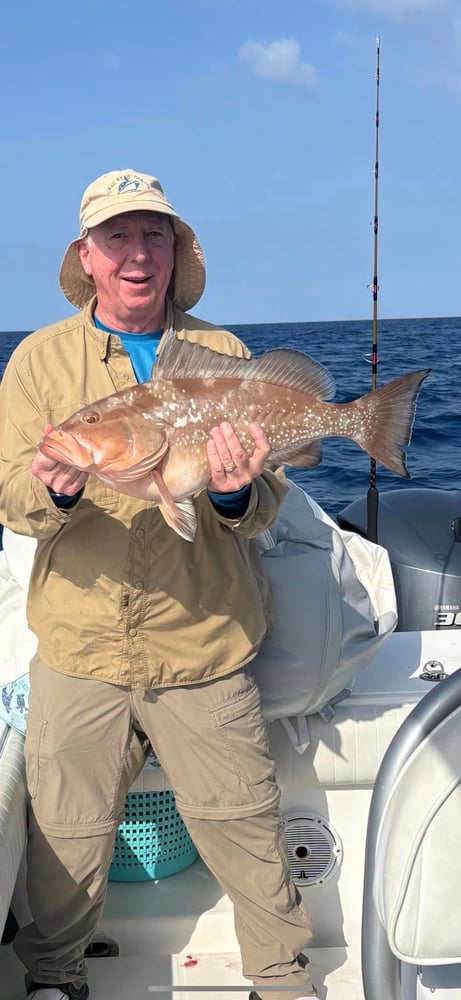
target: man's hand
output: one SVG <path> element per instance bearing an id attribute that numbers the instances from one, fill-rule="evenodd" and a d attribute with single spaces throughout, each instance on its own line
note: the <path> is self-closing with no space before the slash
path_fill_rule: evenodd
<path id="1" fill-rule="evenodd" d="M 88 473 L 56 461 L 44 455 L 41 451 L 38 451 L 31 465 L 31 471 L 33 475 L 43 482 L 46 487 L 56 493 L 64 494 L 70 496 L 77 494 L 84 486 L 88 479 Z M 52 425 L 47 425 L 44 430 L 44 434 L 49 434 L 53 429 Z"/>
<path id="2" fill-rule="evenodd" d="M 249 454 L 242 445 L 233 428 L 229 423 L 225 422 L 211 430 L 210 439 L 207 444 L 207 451 L 211 474 L 208 489 L 214 492 L 228 493 L 237 491 L 249 484 L 263 471 L 271 449 L 270 444 L 263 429 L 258 424 L 251 424 L 248 429 L 255 445 L 253 452 Z"/>

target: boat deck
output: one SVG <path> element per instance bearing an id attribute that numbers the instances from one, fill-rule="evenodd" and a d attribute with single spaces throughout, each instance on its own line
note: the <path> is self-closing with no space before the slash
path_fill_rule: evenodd
<path id="1" fill-rule="evenodd" d="M 242 977 L 238 953 L 186 953 L 176 955 L 127 956 L 88 960 L 91 1000 L 191 1000 L 247 1000 L 252 985 Z M 320 999 L 325 1000 L 327 996 L 341 1000 L 363 1000 L 358 965 L 343 948 L 322 948 L 309 951 L 313 974 Z M 2 1000 L 19 1000 L 23 986 L 23 970 L 13 953 L 10 945 L 2 949 L 5 953 L 5 961 L 3 969 Z"/>
<path id="2" fill-rule="evenodd" d="M 117 943 L 119 956 L 88 959 L 91 1000 L 206 1000 L 247 1000 L 252 984 L 242 976 L 240 955 L 234 928 L 232 904 L 202 861 L 198 858 L 192 865 L 175 875 L 155 881 L 131 882 L 110 882 L 96 942 Z M 358 949 L 343 946 L 319 947 L 308 949 L 314 982 L 321 1000 L 363 1000 Z M 9 944 L 0 948 L 0 1000 L 17 1000 L 24 995 L 24 970 Z M 25 924 L 29 918 L 25 891 L 23 863 L 13 902 L 13 909 Z"/>

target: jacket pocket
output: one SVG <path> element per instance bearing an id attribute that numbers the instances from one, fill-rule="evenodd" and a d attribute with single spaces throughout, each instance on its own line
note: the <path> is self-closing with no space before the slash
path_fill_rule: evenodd
<path id="1" fill-rule="evenodd" d="M 117 507 L 120 501 L 120 493 L 112 489 L 91 475 L 85 485 L 82 502 L 88 501 L 104 510 L 112 510 Z"/>

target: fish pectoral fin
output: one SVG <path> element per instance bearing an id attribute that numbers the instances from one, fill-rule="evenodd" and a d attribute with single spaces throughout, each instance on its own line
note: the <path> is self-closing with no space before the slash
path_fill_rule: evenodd
<path id="1" fill-rule="evenodd" d="M 271 466 L 275 465 L 284 464 L 299 468 L 312 468 L 320 464 L 322 457 L 322 443 L 321 439 L 315 440 L 292 448 L 288 448 L 275 452 L 271 452 L 269 459 Z"/>
<path id="2" fill-rule="evenodd" d="M 162 502 L 158 507 L 167 524 L 181 537 L 190 542 L 194 542 L 197 526 L 197 519 L 194 505 L 192 500 L 188 499 L 179 501 L 173 501 L 173 510 L 170 506 L 166 507 Z"/>
<path id="3" fill-rule="evenodd" d="M 159 509 L 167 524 L 179 535 L 188 541 L 194 541 L 197 527 L 197 519 L 194 505 L 192 500 L 187 498 L 180 501 L 175 501 L 164 481 L 162 474 L 159 469 L 154 469 L 151 474 L 155 481 L 160 495 Z"/>

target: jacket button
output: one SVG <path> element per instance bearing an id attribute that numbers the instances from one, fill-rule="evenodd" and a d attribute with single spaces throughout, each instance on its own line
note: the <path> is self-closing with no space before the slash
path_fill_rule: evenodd
<path id="1" fill-rule="evenodd" d="M 144 588 L 144 584 L 142 580 L 138 580 L 140 581 L 136 581 L 135 586 L 136 589 L 139 590 L 143 590 Z"/>
<path id="2" fill-rule="evenodd" d="M 135 628 L 130 628 L 129 630 L 129 634 L 131 637 L 135 637 L 137 634 L 137 629 Z"/>

